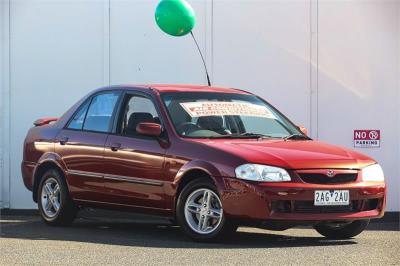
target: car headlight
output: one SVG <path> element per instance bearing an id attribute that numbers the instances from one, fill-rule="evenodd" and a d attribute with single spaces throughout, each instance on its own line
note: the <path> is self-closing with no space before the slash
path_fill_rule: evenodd
<path id="1" fill-rule="evenodd" d="M 253 181 L 266 182 L 284 182 L 291 181 L 290 176 L 287 171 L 281 168 L 271 166 L 255 164 L 245 164 L 240 166 L 235 169 L 235 173 L 237 178 Z"/>
<path id="2" fill-rule="evenodd" d="M 375 164 L 366 167 L 362 169 L 362 177 L 363 181 L 384 181 L 384 174 L 382 169 L 380 165 L 379 164 Z"/>

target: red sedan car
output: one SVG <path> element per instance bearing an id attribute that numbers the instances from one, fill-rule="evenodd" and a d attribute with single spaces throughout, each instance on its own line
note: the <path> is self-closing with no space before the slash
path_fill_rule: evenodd
<path id="1" fill-rule="evenodd" d="M 380 218 L 384 214 L 386 190 L 382 168 L 372 159 L 354 151 L 310 139 L 304 128 L 296 126 L 266 101 L 246 91 L 232 89 L 200 86 L 170 85 L 149 85 L 145 86 L 116 86 L 99 89 L 83 98 L 60 118 L 46 118 L 37 120 L 29 131 L 25 140 L 22 167 L 22 174 L 25 185 L 33 194 L 33 200 L 37 202 L 43 220 L 50 225 L 65 225 L 71 223 L 80 208 L 89 207 L 134 211 L 166 216 L 176 221 L 191 238 L 200 241 L 214 240 L 234 231 L 240 226 L 257 226 L 274 230 L 282 230 L 301 224 L 311 225 L 320 233 L 329 238 L 350 238 L 362 232 L 372 218 Z"/>

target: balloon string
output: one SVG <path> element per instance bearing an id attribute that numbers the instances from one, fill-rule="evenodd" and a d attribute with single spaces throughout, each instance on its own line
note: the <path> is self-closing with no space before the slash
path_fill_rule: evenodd
<path id="1" fill-rule="evenodd" d="M 195 37 L 192 31 L 190 31 L 190 33 L 196 45 L 200 55 L 205 69 L 208 85 L 209 86 L 211 86 L 211 84 L 207 68 L 204 58 L 199 46 Z"/>

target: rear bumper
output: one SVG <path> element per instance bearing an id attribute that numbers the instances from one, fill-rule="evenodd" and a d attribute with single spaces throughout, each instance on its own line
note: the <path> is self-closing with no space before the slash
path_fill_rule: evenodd
<path id="1" fill-rule="evenodd" d="M 299 221 L 315 221 L 354 220 L 380 218 L 384 215 L 384 211 L 386 203 L 386 190 L 385 183 L 381 182 L 357 182 L 345 184 L 327 185 L 299 183 L 294 182 L 286 183 L 260 183 L 243 181 L 235 178 L 225 178 L 221 177 L 218 182 L 218 186 L 225 214 L 229 217 L 244 220 L 276 220 Z M 341 207 L 315 207 L 313 203 L 314 201 L 314 190 L 349 190 L 350 194 L 350 205 Z"/>
<path id="2" fill-rule="evenodd" d="M 24 160 L 21 164 L 21 170 L 23 181 L 25 186 L 28 190 L 32 191 L 33 185 L 33 177 L 36 165 L 36 163 L 25 161 Z"/>

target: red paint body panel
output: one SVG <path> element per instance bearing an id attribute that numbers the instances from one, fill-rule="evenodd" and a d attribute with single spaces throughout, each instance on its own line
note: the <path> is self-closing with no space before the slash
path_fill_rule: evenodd
<path id="1" fill-rule="evenodd" d="M 385 198 L 386 190 L 385 183 L 367 183 L 362 181 L 359 169 L 375 163 L 373 159 L 352 150 L 317 141 L 254 139 L 185 139 L 177 135 L 160 97 L 160 92 L 180 92 L 203 91 L 222 93 L 250 94 L 248 92 L 226 88 L 186 85 L 140 85 L 136 86 L 116 86 L 99 89 L 83 98 L 54 123 L 41 125 L 30 129 L 25 140 L 23 161 L 21 167 L 24 185 L 32 191 L 37 186 L 39 169 L 48 163 L 56 167 L 65 175 L 71 196 L 79 205 L 137 211 L 163 215 L 173 216 L 180 183 L 192 171 L 201 171 L 210 176 L 215 183 L 221 196 L 224 212 L 228 217 L 246 220 L 289 220 L 293 221 L 352 220 L 382 217 L 386 202 Z M 111 90 L 135 92 L 146 95 L 154 101 L 160 112 L 160 118 L 168 137 L 163 141 L 152 137 L 136 138 L 122 136 L 115 134 L 88 132 L 64 129 L 70 118 L 81 104 L 95 93 Z M 352 202 L 360 211 L 344 213 L 299 213 L 293 212 L 296 202 L 312 202 L 317 189 L 327 190 L 334 189 L 349 189 Z M 238 166 L 249 162 L 270 165 L 285 168 L 292 177 L 292 181 L 283 183 L 257 183 L 236 179 L 234 170 Z M 357 174 L 357 179 L 351 183 L 331 185 L 313 184 L 305 183 L 298 174 L 306 172 L 320 173 L 333 168 L 339 173 L 350 173 Z M 289 208 L 290 212 L 274 210 L 276 202 L 284 202 L 282 206 Z"/>
<path id="2" fill-rule="evenodd" d="M 341 219 L 359 219 L 375 217 L 382 217 L 384 213 L 386 188 L 384 183 L 362 183 L 364 182 L 338 185 L 328 185 L 297 183 L 263 183 L 257 184 L 253 182 L 247 182 L 232 178 L 224 178 L 224 186 L 219 188 L 222 190 L 222 201 L 226 214 L 236 218 L 265 220 L 269 219 L 286 220 L 301 221 Z M 332 189 L 339 189 L 337 190 L 348 189 L 350 192 L 350 199 L 357 201 L 372 199 L 378 199 L 382 202 L 374 210 L 355 213 L 336 213 L 332 214 L 322 213 L 311 214 L 299 213 L 278 213 L 271 209 L 271 201 L 314 201 L 314 191 L 319 189 L 321 190 Z"/>
<path id="3" fill-rule="evenodd" d="M 160 124 L 154 123 L 149 123 L 143 122 L 139 124 L 138 124 L 136 128 L 136 131 L 140 134 L 147 136 L 159 137 L 160 136 L 162 132 L 162 128 Z"/>
<path id="4" fill-rule="evenodd" d="M 280 167 L 288 169 L 313 169 L 317 168 L 326 169 L 338 169 L 342 168 L 347 169 L 358 169 L 374 163 L 372 159 L 366 156 L 351 150 L 317 141 L 307 141 L 291 140 L 287 141 L 281 140 L 259 140 L 255 139 L 237 140 L 228 140 L 224 139 L 210 140 L 199 139 L 194 141 L 237 156 L 245 161 L 262 164 L 266 164 Z M 228 176 L 234 176 L 233 172 Z"/>
<path id="5" fill-rule="evenodd" d="M 104 146 L 107 136 L 106 134 L 62 129 L 56 138 L 55 142 L 55 153 L 59 155 L 64 163 L 66 168 L 67 181 L 69 185 L 69 190 L 72 197 L 77 199 L 88 200 L 101 200 L 102 195 L 104 195 L 104 187 L 102 175 L 96 176 L 96 174 L 104 171 Z M 93 176 L 84 176 L 81 172 L 93 173 Z M 59 143 L 62 138 L 69 138 L 64 144 Z"/>
<path id="6" fill-rule="evenodd" d="M 104 185 L 108 195 L 107 201 L 122 204 L 155 208 L 165 208 L 165 198 L 163 184 L 165 180 L 164 173 L 165 149 L 154 139 L 144 139 L 110 135 L 106 141 L 104 159 L 104 171 L 105 177 Z M 117 150 L 112 150 L 110 146 L 117 143 L 121 145 Z M 114 176 L 125 177 L 120 179 Z"/>
<path id="7" fill-rule="evenodd" d="M 243 90 L 234 89 L 234 88 L 212 87 L 207 86 L 203 85 L 180 85 L 158 84 L 151 84 L 149 85 L 139 85 L 140 87 L 145 88 L 151 88 L 159 92 L 190 92 L 203 91 L 221 93 L 231 93 L 246 94 L 250 94 L 250 93 Z M 133 85 L 131 85 L 135 87 L 137 86 Z"/>

